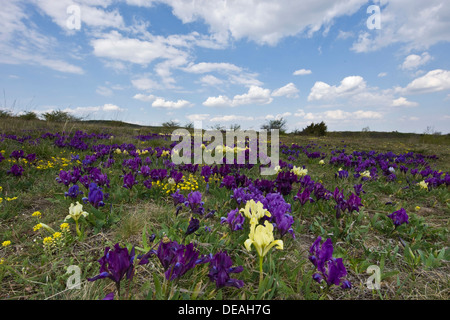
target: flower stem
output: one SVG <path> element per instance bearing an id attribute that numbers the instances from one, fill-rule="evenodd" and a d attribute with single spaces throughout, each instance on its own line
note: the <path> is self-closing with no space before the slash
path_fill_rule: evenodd
<path id="1" fill-rule="evenodd" d="M 259 259 L 259 267 L 260 273 L 259 282 L 259 286 L 260 288 L 263 280 L 263 256 L 260 256 Z"/>

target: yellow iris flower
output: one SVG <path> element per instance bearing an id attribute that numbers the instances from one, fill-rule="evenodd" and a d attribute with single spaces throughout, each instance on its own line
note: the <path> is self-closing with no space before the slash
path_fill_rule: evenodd
<path id="1" fill-rule="evenodd" d="M 240 212 L 244 214 L 249 220 L 250 218 L 250 224 L 256 223 L 260 220 L 259 219 L 265 216 L 271 217 L 271 215 L 269 211 L 265 209 L 264 208 L 262 203 L 258 201 L 259 202 L 255 202 L 252 198 L 251 200 L 247 201 L 246 205 L 244 208 L 240 209 Z"/>
<path id="2" fill-rule="evenodd" d="M 255 223 L 251 224 L 249 237 L 244 244 L 247 250 L 250 251 L 253 244 L 257 252 L 260 257 L 264 257 L 270 250 L 274 246 L 278 249 L 283 250 L 283 240 L 274 240 L 273 231 L 274 227 L 270 222 L 266 220 L 263 225 L 256 225 Z"/>

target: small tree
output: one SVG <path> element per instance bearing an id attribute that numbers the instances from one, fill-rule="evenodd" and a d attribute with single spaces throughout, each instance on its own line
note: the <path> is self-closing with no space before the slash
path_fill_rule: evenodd
<path id="1" fill-rule="evenodd" d="M 18 116 L 20 119 L 27 120 L 37 120 L 39 119 L 36 113 L 31 111 L 28 111 Z"/>
<path id="2" fill-rule="evenodd" d="M 172 120 L 162 123 L 162 126 L 166 128 L 172 128 L 179 127 L 180 125 L 177 121 Z"/>
<path id="3" fill-rule="evenodd" d="M 282 134 L 286 132 L 286 128 L 287 120 L 280 118 L 281 119 L 269 120 L 268 123 L 262 125 L 261 128 L 261 129 L 266 130 L 278 129 Z"/>
<path id="4" fill-rule="evenodd" d="M 303 129 L 302 133 L 308 135 L 325 136 L 327 132 L 327 127 L 326 125 L 323 121 L 317 124 L 311 123 L 310 125 Z"/>
<path id="5" fill-rule="evenodd" d="M 67 112 L 60 110 L 55 110 L 53 111 L 44 113 L 43 116 L 46 121 L 53 122 L 59 122 L 76 121 L 80 121 L 81 119 L 80 118 L 70 114 Z"/>
<path id="6" fill-rule="evenodd" d="M 230 130 L 235 131 L 242 129 L 240 128 L 242 127 L 238 124 L 234 124 L 230 125 Z"/>

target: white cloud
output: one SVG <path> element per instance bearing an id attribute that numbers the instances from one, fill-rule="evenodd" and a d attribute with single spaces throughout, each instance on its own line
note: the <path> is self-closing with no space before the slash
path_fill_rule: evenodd
<path id="1" fill-rule="evenodd" d="M 229 98 L 225 96 L 220 95 L 217 97 L 208 97 L 206 101 L 203 102 L 203 105 L 209 107 L 224 107 L 233 106 L 233 101 L 229 99 Z"/>
<path id="2" fill-rule="evenodd" d="M 294 116 L 302 118 L 305 120 L 316 122 L 318 121 L 333 122 L 343 121 L 366 120 L 378 120 L 383 118 L 383 114 L 379 112 L 366 110 L 359 110 L 352 112 L 345 111 L 340 109 L 314 113 L 311 112 L 307 113 L 304 110 L 300 109 L 294 114 Z"/>
<path id="3" fill-rule="evenodd" d="M 200 80 L 200 81 L 203 85 L 212 86 L 217 86 L 223 84 L 224 81 L 212 75 L 204 75 Z"/>
<path id="4" fill-rule="evenodd" d="M 190 63 L 186 68 L 185 66 L 182 70 L 189 73 L 199 73 L 222 72 L 233 72 L 238 73 L 242 71 L 242 68 L 230 63 L 216 63 L 203 62 L 199 63 L 196 63 L 198 64 Z"/>
<path id="5" fill-rule="evenodd" d="M 293 75 L 307 75 L 312 73 L 312 71 L 307 69 L 300 69 L 295 71 L 294 70 Z"/>
<path id="6" fill-rule="evenodd" d="M 378 77 L 382 78 L 380 77 L 385 77 L 389 74 L 386 72 L 380 72 L 378 75 Z"/>
<path id="7" fill-rule="evenodd" d="M 37 25 L 28 21 L 32 19 L 25 10 L 25 6 L 21 2 L 8 1 L 3 3 L 0 12 L 0 63 L 17 65 L 22 64 L 37 66 L 43 66 L 59 72 L 77 74 L 83 74 L 84 70 L 80 67 L 63 60 L 64 55 L 56 52 L 58 42 L 56 38 L 40 32 Z M 73 48 L 66 45 L 65 54 Z"/>
<path id="8" fill-rule="evenodd" d="M 366 84 L 364 80 L 361 76 L 348 76 L 342 80 L 339 86 L 331 86 L 326 83 L 321 81 L 317 81 L 312 88 L 308 97 L 308 101 L 327 99 L 334 99 L 361 91 L 366 88 Z"/>
<path id="9" fill-rule="evenodd" d="M 406 52 L 413 50 L 422 50 L 427 49 L 436 44 L 442 42 L 450 41 L 450 7 L 444 0 L 397 0 L 385 2 L 381 9 L 381 28 L 375 32 L 361 31 L 357 40 L 353 45 L 352 50 L 358 52 L 364 52 L 375 51 L 392 45 L 397 43 L 401 44 Z"/>
<path id="10" fill-rule="evenodd" d="M 189 23 L 199 20 L 207 24 L 211 32 L 223 38 L 231 37 L 237 40 L 247 38 L 259 44 L 275 45 L 282 38 L 299 34 L 310 36 L 322 28 L 328 29 L 333 23 L 334 19 L 346 15 L 350 15 L 356 12 L 367 1 L 363 0 L 352 0 L 330 4 L 329 0 L 299 1 L 282 0 L 278 1 L 265 0 L 255 1 L 232 1 L 226 2 L 218 0 L 185 1 L 171 0 L 164 1 L 172 6 L 174 14 L 184 23 Z"/>
<path id="11" fill-rule="evenodd" d="M 429 54 L 428 52 L 423 52 L 421 56 L 414 54 L 408 55 L 405 59 L 401 66 L 401 69 L 406 70 L 416 69 L 417 68 L 425 64 L 431 60 L 432 58 Z"/>
<path id="12" fill-rule="evenodd" d="M 102 1 L 104 0 L 93 1 L 81 0 L 83 1 L 61 0 L 56 1 L 52 0 L 33 0 L 33 1 L 41 11 L 52 18 L 52 20 L 64 30 L 69 33 L 73 32 L 67 26 L 67 21 L 68 17 L 67 8 L 72 5 L 77 5 L 80 9 L 81 27 L 102 28 L 110 28 L 108 27 L 120 28 L 124 28 L 124 22 L 122 17 L 117 9 L 111 10 L 105 10 L 111 3 L 111 1 Z"/>
<path id="13" fill-rule="evenodd" d="M 258 104 L 268 104 L 272 102 L 271 94 L 269 89 L 265 89 L 257 86 L 251 86 L 246 94 L 239 95 L 235 95 L 232 100 L 226 96 L 220 95 L 217 97 L 208 97 L 206 101 L 203 102 L 203 105 L 209 107 L 236 107 L 241 105 Z"/>
<path id="14" fill-rule="evenodd" d="M 96 93 L 103 96 L 112 96 L 113 94 L 113 90 L 107 87 L 103 86 L 98 86 L 96 90 Z"/>
<path id="15" fill-rule="evenodd" d="M 155 81 L 151 79 L 144 76 L 142 77 L 141 77 L 131 80 L 132 85 L 136 88 L 140 90 L 148 91 L 150 90 L 161 89 L 161 85 Z"/>
<path id="16" fill-rule="evenodd" d="M 404 97 L 400 97 L 400 98 L 393 100 L 392 105 L 394 107 L 413 107 L 418 106 L 418 104 L 417 102 L 413 102 L 409 101 L 405 98 Z"/>
<path id="17" fill-rule="evenodd" d="M 186 115 L 186 117 L 189 121 L 193 122 L 198 121 L 203 121 L 208 119 L 209 117 L 210 119 L 210 114 L 188 114 L 190 115 Z"/>
<path id="18" fill-rule="evenodd" d="M 98 57 L 124 61 L 142 65 L 147 65 L 156 59 L 183 59 L 186 63 L 186 53 L 173 47 L 168 46 L 161 38 L 155 38 L 151 41 L 147 40 L 142 40 L 135 38 L 129 38 L 122 36 L 118 31 L 111 31 L 110 33 L 104 34 L 99 38 L 91 40 L 91 44 L 94 50 L 93 53 Z"/>
<path id="19" fill-rule="evenodd" d="M 428 93 L 442 91 L 450 89 L 450 71 L 448 70 L 436 69 L 429 72 L 423 76 L 415 79 L 411 82 L 404 88 L 397 88 L 397 92 L 398 91 L 405 94 L 411 94 Z"/>
<path id="20" fill-rule="evenodd" d="M 280 88 L 275 90 L 272 92 L 272 96 L 278 97 L 279 96 L 285 96 L 289 98 L 294 98 L 298 97 L 298 93 L 299 91 L 293 83 L 288 83 L 288 84 Z"/>
<path id="21" fill-rule="evenodd" d="M 133 99 L 139 100 L 145 102 L 149 102 L 153 101 L 158 97 L 156 97 L 153 95 L 137 94 L 133 96 Z"/>
<path id="22" fill-rule="evenodd" d="M 258 104 L 268 104 L 272 102 L 273 100 L 270 96 L 270 91 L 269 89 L 265 89 L 257 86 L 251 86 L 249 89 L 248 93 L 241 95 L 237 95 L 233 98 L 233 102 L 235 105 Z"/>
<path id="23" fill-rule="evenodd" d="M 158 98 L 152 103 L 152 107 L 158 108 L 177 109 L 178 109 L 191 106 L 193 105 L 188 101 L 184 100 L 171 101 L 168 101 L 162 98 Z"/>
<path id="24" fill-rule="evenodd" d="M 221 122 L 240 121 L 253 121 L 254 119 L 254 117 L 248 116 L 230 115 L 224 115 L 222 116 L 217 116 L 210 119 L 211 122 Z"/>
<path id="25" fill-rule="evenodd" d="M 105 104 L 101 106 L 75 107 L 77 108 L 66 108 L 62 110 L 62 111 L 71 113 L 77 115 L 81 115 L 85 116 L 86 114 L 102 112 L 111 112 L 115 111 L 120 112 L 126 111 L 125 110 L 114 104 Z"/>

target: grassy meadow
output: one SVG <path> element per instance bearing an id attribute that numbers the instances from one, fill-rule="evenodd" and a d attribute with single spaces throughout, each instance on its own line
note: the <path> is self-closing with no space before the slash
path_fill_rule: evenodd
<path id="1" fill-rule="evenodd" d="M 449 300 L 449 266 L 448 233 L 450 209 L 450 195 L 447 175 L 450 171 L 450 136 L 371 132 L 330 132 L 324 137 L 287 134 L 280 136 L 280 172 L 273 176 L 260 176 L 259 165 L 218 165 L 208 173 L 202 167 L 173 165 L 170 160 L 171 141 L 169 128 L 131 126 L 120 122 L 75 122 L 59 123 L 11 118 L 0 120 L 0 283 L 0 299 L 98 300 L 114 293 L 114 299 L 153 300 L 173 299 L 194 300 L 319 300 L 381 300 Z M 112 261 L 103 270 L 99 261 L 105 255 L 105 248 L 113 248 L 118 243 L 129 266 L 115 279 L 104 275 L 94 281 L 88 281 L 103 272 L 113 275 Z M 322 259 L 324 247 L 311 248 L 318 238 L 330 240 L 334 249 L 325 264 L 312 262 Z M 251 198 L 266 203 L 263 217 L 254 218 L 255 209 L 247 210 Z M 70 217 L 70 207 L 78 202 L 86 214 Z M 379 288 L 370 288 L 367 283 L 374 279 L 373 266 L 379 271 Z M 76 274 L 70 266 L 76 266 L 79 271 L 79 288 L 68 287 Z M 408 222 L 395 220 L 390 215 L 404 209 Z M 332 279 L 332 268 L 339 268 L 341 261 L 346 270 Z M 165 246 L 176 242 L 179 246 L 173 251 L 162 252 Z M 268 232 L 263 240 L 250 235 L 263 230 Z M 184 201 L 176 202 L 173 195 L 178 190 Z M 274 212 L 285 208 L 276 222 Z M 243 218 L 239 224 L 229 212 Z M 259 245 L 268 250 L 261 257 Z M 226 279 L 221 284 L 217 271 Z M 93 182 L 100 192 L 94 195 Z M 190 199 L 195 193 L 201 200 Z M 219 259 L 218 252 L 228 255 Z"/>

